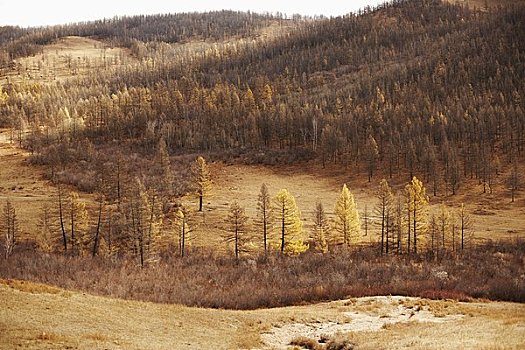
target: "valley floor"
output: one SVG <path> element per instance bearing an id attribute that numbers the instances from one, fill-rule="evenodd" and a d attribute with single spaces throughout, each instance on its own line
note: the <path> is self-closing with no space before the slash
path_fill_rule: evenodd
<path id="1" fill-rule="evenodd" d="M 89 295 L 22 281 L 2 280 L 0 284 L 0 299 L 3 305 L 0 311 L 0 349 L 284 349 L 291 348 L 290 341 L 301 336 L 317 340 L 323 335 L 345 337 L 355 344 L 357 349 L 400 349 L 404 348 L 427 349 L 517 349 L 525 347 L 525 305 L 512 303 L 436 301 L 416 298 L 394 297 L 366 297 L 311 305 L 249 311 L 237 311 L 195 308 L 112 299 Z"/>

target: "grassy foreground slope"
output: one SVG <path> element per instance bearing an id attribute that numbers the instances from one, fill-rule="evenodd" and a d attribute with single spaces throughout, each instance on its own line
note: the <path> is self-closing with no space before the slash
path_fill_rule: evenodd
<path id="1" fill-rule="evenodd" d="M 391 349 L 412 348 L 438 349 L 451 348 L 476 349 L 517 349 L 525 345 L 525 305 L 509 303 L 461 303 L 450 301 L 431 301 L 423 299 L 387 297 L 363 298 L 305 306 L 245 311 L 214 310 L 104 298 L 25 282 L 0 280 L 0 300 L 4 301 L 0 313 L 0 349 L 179 349 L 292 348 L 287 344 L 292 340 L 315 339 L 320 331 L 332 338 L 337 330 L 348 330 L 339 336 L 339 342 L 350 341 L 360 349 L 387 348 Z"/>

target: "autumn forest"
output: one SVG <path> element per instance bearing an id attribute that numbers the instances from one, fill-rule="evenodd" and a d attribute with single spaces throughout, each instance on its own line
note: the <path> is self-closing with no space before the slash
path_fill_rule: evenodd
<path id="1" fill-rule="evenodd" d="M 0 27 L 0 123 L 6 143 L 27 155 L 25 165 L 39 170 L 50 194 L 34 211 L 32 219 L 21 214 L 22 204 L 11 201 L 8 186 L 2 187 L 2 278 L 19 278 L 121 298 L 221 308 L 252 309 L 367 295 L 398 294 L 464 300 L 472 297 L 524 302 L 525 297 L 524 266 L 521 261 L 525 248 L 523 230 L 494 228 L 489 239 L 477 230 L 490 225 L 489 208 L 475 208 L 479 201 L 504 203 L 503 215 L 524 218 L 525 92 L 525 6 L 516 5 L 480 9 L 433 0 L 398 0 L 335 18 L 309 17 L 229 11 L 122 17 L 82 23 L 34 28 Z M 234 197 L 220 197 L 221 188 L 237 186 L 219 179 L 229 166 L 305 173 L 309 168 L 334 182 L 332 195 L 310 201 L 308 184 L 293 193 L 286 184 L 269 186 L 263 175 L 255 179 L 257 190 Z M 80 43 L 88 54 L 59 53 Z M 33 220 L 32 232 L 20 228 L 25 220 Z"/>

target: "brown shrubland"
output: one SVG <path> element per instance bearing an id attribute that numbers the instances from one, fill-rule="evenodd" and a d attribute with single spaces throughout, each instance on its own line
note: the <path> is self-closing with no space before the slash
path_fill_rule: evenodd
<path id="1" fill-rule="evenodd" d="M 460 254 L 443 256 L 438 259 L 431 256 L 380 256 L 375 247 L 362 247 L 351 250 L 333 251 L 327 254 L 308 252 L 298 257 L 289 257 L 271 254 L 266 257 L 241 258 L 239 264 L 232 258 L 217 254 L 211 251 L 194 249 L 185 258 L 169 257 L 143 268 L 131 260 L 83 257 L 69 257 L 19 249 L 9 259 L 0 261 L 0 278 L 26 280 L 52 285 L 66 289 L 83 291 L 109 297 L 204 307 L 235 309 L 252 309 L 309 303 L 353 297 L 376 295 L 397 295 L 418 296 L 436 299 L 468 300 L 475 298 L 521 302 L 525 302 L 525 267 L 522 260 L 525 249 L 525 241 L 511 243 L 487 244 L 469 249 Z"/>

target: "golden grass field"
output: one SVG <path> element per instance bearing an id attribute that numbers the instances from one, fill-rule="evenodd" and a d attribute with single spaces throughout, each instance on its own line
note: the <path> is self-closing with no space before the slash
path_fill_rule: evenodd
<path id="1" fill-rule="evenodd" d="M 238 311 L 192 308 L 176 305 L 167 305 L 110 299 L 26 282 L 0 280 L 0 299 L 3 305 L 0 311 L 0 349 L 292 349 L 288 342 L 300 336 L 318 339 L 319 334 L 332 336 L 339 332 L 341 336 L 349 338 L 360 349 L 522 349 L 525 345 L 525 305 L 521 304 L 476 301 L 469 303 L 450 301 L 432 301 L 418 298 L 386 297 L 356 298 L 313 305 L 249 311 Z"/>

